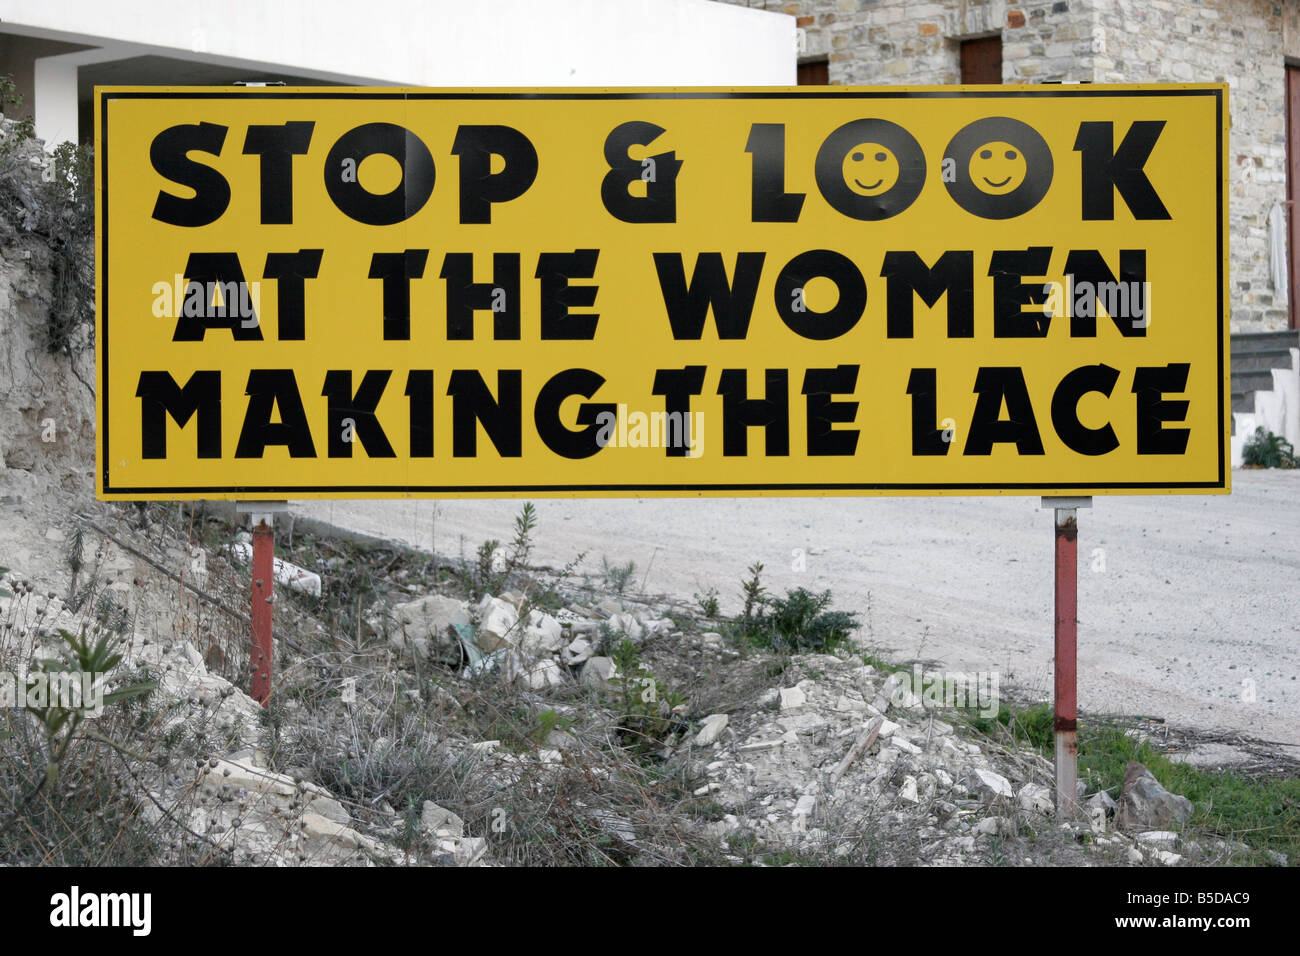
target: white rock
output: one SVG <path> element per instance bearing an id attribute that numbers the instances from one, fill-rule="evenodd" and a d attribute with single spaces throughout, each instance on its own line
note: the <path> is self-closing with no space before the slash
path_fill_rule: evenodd
<path id="1" fill-rule="evenodd" d="M 654 619 L 640 618 L 640 622 L 644 630 L 645 636 L 651 637 L 669 634 L 673 631 L 674 625 L 672 620 L 667 618 Z"/>
<path id="2" fill-rule="evenodd" d="M 507 645 L 514 645 L 519 639 L 521 635 L 517 632 L 518 616 L 517 610 L 510 603 L 487 594 L 476 607 L 480 623 L 475 635 L 475 642 L 482 651 L 489 653 Z"/>
<path id="3" fill-rule="evenodd" d="M 811 795 L 802 795 L 798 799 L 792 812 L 794 816 L 807 818 L 811 816 L 816 806 L 817 798 Z"/>
<path id="4" fill-rule="evenodd" d="M 390 642 L 400 647 L 414 646 L 425 656 L 446 654 L 452 661 L 460 661 L 459 639 L 454 626 L 468 627 L 470 620 L 467 603 L 440 595 L 430 595 L 413 601 L 395 605 L 388 613 L 388 621 L 373 625 L 377 627 L 387 626 Z"/>
<path id="5" fill-rule="evenodd" d="M 1136 842 L 1146 844 L 1157 845 L 1173 845 L 1178 840 L 1178 834 L 1173 831 L 1154 830 L 1136 834 L 1135 838 Z"/>
<path id="6" fill-rule="evenodd" d="M 1156 855 L 1157 859 L 1164 865 L 1169 866 L 1176 865 L 1184 858 L 1179 854 L 1164 850 L 1157 850 Z"/>
<path id="7" fill-rule="evenodd" d="M 889 738 L 899 729 L 900 725 L 893 721 L 887 719 L 883 719 L 877 736 L 882 739 Z"/>
<path id="8" fill-rule="evenodd" d="M 601 687 L 617 677 L 617 670 L 611 658 L 602 656 L 596 656 L 589 659 L 584 663 L 581 673 L 581 683 L 585 686 Z"/>
<path id="9" fill-rule="evenodd" d="M 916 778 L 910 775 L 905 778 L 902 786 L 899 791 L 898 797 L 900 801 L 913 804 L 919 804 L 918 782 Z"/>
<path id="10" fill-rule="evenodd" d="M 273 575 L 276 582 L 319 598 L 322 588 L 322 580 L 319 574 L 278 558 L 273 558 Z M 236 540 L 230 547 L 232 557 L 239 563 L 246 564 L 252 561 L 253 548 L 251 542 Z"/>
<path id="11" fill-rule="evenodd" d="M 897 672 L 890 675 L 882 689 L 882 693 L 892 706 L 902 709 L 910 709 L 920 706 L 922 701 L 911 689 L 911 676 L 903 673 Z"/>
<path id="12" fill-rule="evenodd" d="M 532 661 L 512 653 L 507 659 L 505 673 L 507 680 L 519 681 L 531 689 L 538 690 L 562 685 L 564 681 L 564 672 L 555 660 L 548 658 Z"/>
<path id="13" fill-rule="evenodd" d="M 1027 812 L 1036 812 L 1051 815 L 1055 809 L 1054 798 L 1051 790 L 1045 786 L 1033 783 L 1026 783 L 1017 794 L 1018 805 Z"/>
<path id="14" fill-rule="evenodd" d="M 540 654 L 554 653 L 564 647 L 563 628 L 560 622 L 553 617 L 534 609 L 530 614 L 520 644 L 521 649 L 531 653 Z"/>
<path id="15" fill-rule="evenodd" d="M 310 838 L 320 839 L 345 849 L 354 849 L 361 845 L 360 834 L 349 827 L 331 820 L 317 813 L 308 811 L 303 813 L 301 819 L 303 835 Z"/>
<path id="16" fill-rule="evenodd" d="M 1129 848 L 1126 855 L 1129 863 L 1136 865 L 1140 864 L 1144 862 L 1143 854 L 1135 848 Z"/>
<path id="17" fill-rule="evenodd" d="M 813 736 L 818 735 L 825 731 L 829 725 L 827 719 L 816 713 L 795 713 L 777 719 L 777 723 L 780 727 L 788 732 L 793 732 L 801 736 Z"/>
<path id="18" fill-rule="evenodd" d="M 239 761 L 218 760 L 215 767 L 208 770 L 200 787 L 206 792 L 218 792 L 224 787 L 230 787 L 232 791 L 240 789 L 257 794 L 267 794 L 284 798 L 292 797 L 296 791 L 294 781 L 288 776 L 261 769 Z"/>
<path id="19" fill-rule="evenodd" d="M 700 730 L 697 734 L 694 741 L 697 746 L 707 746 L 717 741 L 724 729 L 728 726 L 729 716 L 723 712 L 706 717 Z"/>
<path id="20" fill-rule="evenodd" d="M 1010 834 L 1014 828 L 1010 821 L 1000 816 L 991 816 L 980 820 L 974 827 L 974 832 L 981 835 L 996 836 L 1002 834 Z"/>
<path id="21" fill-rule="evenodd" d="M 464 824 L 462 818 L 431 801 L 423 801 L 420 828 L 424 832 L 433 837 L 446 838 L 450 837 L 459 838 L 464 835 Z"/>
<path id="22" fill-rule="evenodd" d="M 787 713 L 797 713 L 806 705 L 807 697 L 799 687 L 792 687 L 779 689 L 780 699 L 780 711 Z"/>
<path id="23" fill-rule="evenodd" d="M 1010 782 L 1004 777 L 992 771 L 976 768 L 971 772 L 966 781 L 968 786 L 986 800 L 1005 799 L 1014 799 L 1014 793 Z"/>
<path id="24" fill-rule="evenodd" d="M 570 629 L 574 636 L 583 636 L 594 639 L 599 633 L 600 624 L 596 621 L 581 618 L 572 620 L 569 624 Z M 575 617 L 572 611 L 565 609 L 557 613 L 557 619 L 564 617 Z"/>
<path id="25" fill-rule="evenodd" d="M 635 643 L 642 639 L 646 631 L 633 615 L 626 613 L 617 613 L 610 618 L 609 625 L 616 632 L 622 632 L 627 639 Z"/>
<path id="26" fill-rule="evenodd" d="M 307 803 L 306 808 L 340 824 L 351 824 L 351 818 L 346 809 L 335 799 L 321 795 L 316 795 Z"/>
<path id="27" fill-rule="evenodd" d="M 451 856 L 456 866 L 467 867 L 476 865 L 486 853 L 487 847 L 486 838 L 454 838 L 439 840 L 437 845 L 439 850 Z"/>
<path id="28" fill-rule="evenodd" d="M 575 666 L 589 660 L 594 652 L 594 648 L 590 641 L 581 637 L 575 639 L 566 646 L 562 654 L 562 659 L 567 666 Z"/>
<path id="29" fill-rule="evenodd" d="M 891 746 L 900 750 L 906 753 L 915 755 L 922 753 L 922 748 L 894 734 L 890 741 Z"/>

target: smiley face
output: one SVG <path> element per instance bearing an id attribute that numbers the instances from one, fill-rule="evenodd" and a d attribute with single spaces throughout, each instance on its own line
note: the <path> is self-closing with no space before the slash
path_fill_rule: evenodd
<path id="1" fill-rule="evenodd" d="M 981 191 L 991 195 L 1005 195 L 1018 189 L 1024 183 L 1027 173 L 1027 165 L 1022 150 L 1008 143 L 998 141 L 985 143 L 974 151 L 969 162 L 970 181 Z"/>
<path id="2" fill-rule="evenodd" d="M 842 168 L 844 182 L 851 191 L 861 196 L 879 196 L 891 190 L 898 182 L 900 169 L 898 160 L 891 149 L 877 143 L 860 143 L 849 150 L 844 157 Z"/>

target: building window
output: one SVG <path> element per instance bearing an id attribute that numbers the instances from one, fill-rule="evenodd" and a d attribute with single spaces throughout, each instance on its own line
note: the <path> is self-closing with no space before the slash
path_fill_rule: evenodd
<path id="1" fill-rule="evenodd" d="M 1002 42 L 1000 34 L 986 37 L 964 40 L 960 44 L 961 83 L 966 84 L 1002 84 Z"/>
<path id="2" fill-rule="evenodd" d="M 824 59 L 797 64 L 797 85 L 829 85 L 828 61 Z"/>

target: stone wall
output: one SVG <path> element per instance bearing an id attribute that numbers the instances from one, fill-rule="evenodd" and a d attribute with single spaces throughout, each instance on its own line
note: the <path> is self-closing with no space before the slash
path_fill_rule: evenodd
<path id="1" fill-rule="evenodd" d="M 794 15 L 802 32 L 801 60 L 827 59 L 831 84 L 948 84 L 960 82 L 959 42 L 964 38 L 1002 34 L 1004 83 L 1071 82 L 1228 82 L 1232 127 L 1229 162 L 1231 283 L 1230 300 L 1232 331 L 1265 331 L 1287 327 L 1286 297 L 1270 281 L 1267 216 L 1273 203 L 1286 199 L 1285 55 L 1300 57 L 1300 0 L 932 0 L 719 0 Z"/>
<path id="2" fill-rule="evenodd" d="M 1283 5 L 1269 0 L 1203 0 L 1197 3 L 1168 0 L 1114 0 L 1099 4 L 1098 20 L 1105 37 L 1105 53 L 1098 57 L 1097 82 L 1228 82 L 1232 130 L 1229 151 L 1231 325 L 1234 331 L 1261 331 L 1287 327 L 1286 293 L 1273 289 L 1270 278 L 1267 217 L 1274 202 L 1286 199 L 1286 120 Z M 1285 12 L 1293 23 L 1300 12 L 1300 1 L 1285 4 Z"/>
<path id="3" fill-rule="evenodd" d="M 42 204 L 47 201 L 42 188 L 42 174 L 47 162 L 39 140 L 27 140 L 0 160 L 0 471 L 15 469 L 72 487 L 85 487 L 93 477 L 95 445 L 94 357 L 88 324 L 77 328 L 70 354 L 52 354 L 47 344 L 54 290 L 52 256 L 48 237 L 40 233 Z M 93 247 L 87 242 L 82 267 L 93 270 Z M 13 128 L 10 120 L 0 120 L 0 130 L 7 134 Z"/>

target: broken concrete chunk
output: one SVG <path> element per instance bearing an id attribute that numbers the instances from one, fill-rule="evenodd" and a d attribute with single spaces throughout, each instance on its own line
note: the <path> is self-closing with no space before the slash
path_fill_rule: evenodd
<path id="1" fill-rule="evenodd" d="M 464 824 L 461 817 L 431 801 L 423 801 L 420 825 L 420 830 L 432 837 L 445 838 L 461 838 L 464 834 Z"/>
<path id="2" fill-rule="evenodd" d="M 808 701 L 804 692 L 797 687 L 779 689 L 780 701 L 779 708 L 782 712 L 791 714 L 800 712 Z"/>
<path id="3" fill-rule="evenodd" d="M 1015 796 L 1010 782 L 1004 777 L 992 771 L 977 768 L 971 771 L 965 781 L 966 785 L 987 803 L 997 800 L 1010 800 Z"/>
<path id="4" fill-rule="evenodd" d="M 697 734 L 694 741 L 697 746 L 707 746 L 717 741 L 724 729 L 728 726 L 729 716 L 723 712 L 706 717 L 700 730 Z"/>

